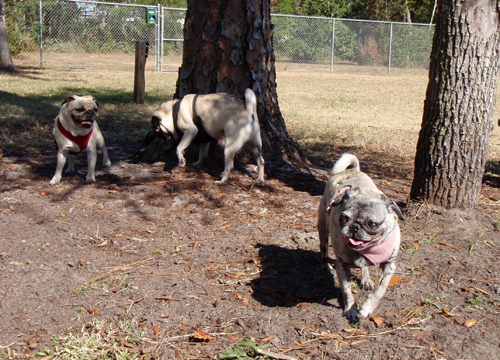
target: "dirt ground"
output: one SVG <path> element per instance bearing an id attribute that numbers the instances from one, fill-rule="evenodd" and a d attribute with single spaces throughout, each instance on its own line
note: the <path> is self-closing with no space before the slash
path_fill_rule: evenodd
<path id="1" fill-rule="evenodd" d="M 267 167 L 265 185 L 252 185 L 253 167 L 240 164 L 225 187 L 213 184 L 222 169 L 222 161 L 200 169 L 177 169 L 173 153 L 166 162 L 147 164 L 129 160 L 132 149 L 107 141 L 113 166 L 107 170 L 98 164 L 95 184 L 85 184 L 86 156 L 80 155 L 76 160 L 77 175 L 65 174 L 59 187 L 48 185 L 55 169 L 56 150 L 23 151 L 0 160 L 0 358 L 29 358 L 54 345 L 53 338 L 95 331 L 97 321 L 120 330 L 121 346 L 137 354 L 139 359 L 215 359 L 246 338 L 282 359 L 500 359 L 500 257 L 498 223 L 500 207 L 498 168 L 486 177 L 479 210 L 447 211 L 407 202 L 412 175 L 411 165 L 358 152 L 362 167 L 386 194 L 404 205 L 405 221 L 401 223 L 402 243 L 396 275 L 374 317 L 352 325 L 341 315 L 340 293 L 333 276 L 320 267 L 319 243 L 316 231 L 316 212 L 328 170 L 341 151 L 314 152 L 312 173 L 297 172 L 289 165 Z M 363 299 L 368 292 L 357 288 L 355 299 Z"/>

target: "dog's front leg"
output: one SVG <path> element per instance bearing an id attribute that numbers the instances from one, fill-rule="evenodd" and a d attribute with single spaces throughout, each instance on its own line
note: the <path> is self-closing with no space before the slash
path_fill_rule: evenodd
<path id="1" fill-rule="evenodd" d="M 59 183 L 62 177 L 62 174 L 64 166 L 66 162 L 67 156 L 68 156 L 67 151 L 58 150 L 57 157 L 57 164 L 55 173 L 53 177 L 50 182 L 51 186 Z"/>
<path id="2" fill-rule="evenodd" d="M 96 131 L 96 142 L 97 146 L 101 149 L 103 156 L 103 165 L 107 167 L 111 166 L 111 162 L 109 158 L 107 150 L 105 145 L 105 141 L 101 131 Z M 95 125 L 97 126 L 97 122 Z"/>
<path id="3" fill-rule="evenodd" d="M 97 160 L 97 152 L 95 147 L 88 145 L 87 149 L 88 168 L 87 173 L 86 182 L 96 182 L 95 178 L 94 173 Z"/>
<path id="4" fill-rule="evenodd" d="M 383 297 L 385 293 L 391 279 L 395 271 L 396 266 L 394 262 L 388 262 L 381 265 L 382 266 L 382 270 L 379 281 L 379 286 L 374 292 L 369 294 L 366 300 L 363 304 L 359 313 L 360 318 L 364 319 L 371 315 Z"/>
<path id="5" fill-rule="evenodd" d="M 66 170 L 65 173 L 73 173 L 75 171 L 74 166 L 74 155 L 68 155 L 67 157 L 68 161 L 68 165 Z"/>
<path id="6" fill-rule="evenodd" d="M 180 167 L 184 167 L 186 165 L 186 161 L 184 155 L 185 150 L 191 143 L 194 138 L 195 138 L 198 131 L 196 127 L 193 128 L 185 131 L 180 142 L 178 146 L 177 145 L 176 153 L 179 161 L 179 165 Z"/>
<path id="7" fill-rule="evenodd" d="M 354 298 L 352 294 L 351 285 L 351 272 L 349 267 L 341 260 L 337 259 L 336 266 L 335 264 L 338 280 L 340 284 L 343 296 L 344 306 L 344 313 L 343 315 L 347 317 L 349 321 L 353 322 L 357 322 L 359 320 L 358 315 L 356 304 L 354 302 Z"/>

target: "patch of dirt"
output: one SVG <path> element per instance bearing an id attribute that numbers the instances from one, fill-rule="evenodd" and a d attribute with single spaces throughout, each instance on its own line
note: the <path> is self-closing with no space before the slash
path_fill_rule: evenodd
<path id="1" fill-rule="evenodd" d="M 27 159 L 4 159 L 0 161 L 0 320 L 2 331 L 0 338 L 0 354 L 7 354 L 7 347 L 20 358 L 32 356 L 39 350 L 53 346 L 50 335 L 78 334 L 96 320 L 115 326 L 127 324 L 128 333 L 146 338 L 137 345 L 146 359 L 215 359 L 243 339 L 249 339 L 273 352 L 301 359 L 356 359 L 379 358 L 421 359 L 495 359 L 500 357 L 500 264 L 499 233 L 493 225 L 499 216 L 500 192 L 494 181 L 485 186 L 480 210 L 446 211 L 412 203 L 404 209 L 407 220 L 402 223 L 402 246 L 397 265 L 397 283 L 390 287 L 375 314 L 383 320 L 380 326 L 368 319 L 352 325 L 342 316 L 340 292 L 332 275 L 320 267 L 319 243 L 316 228 L 317 208 L 331 162 L 324 160 L 324 167 L 314 167 L 312 174 L 299 174 L 289 166 L 266 169 L 265 185 L 252 185 L 253 169 L 240 167 L 225 186 L 214 185 L 218 169 L 171 169 L 168 163 L 145 164 L 129 162 L 111 147 L 112 168 L 104 169 L 98 164 L 95 184 L 85 185 L 86 160 L 84 154 L 79 156 L 75 165 L 80 174 L 63 176 L 60 186 L 52 187 L 48 184 L 55 168 L 55 150 Z M 363 168 L 386 194 L 401 203 L 406 203 L 411 183 L 411 171 L 395 163 L 376 164 L 367 154 L 358 154 Z M 192 336 L 196 330 L 210 333 L 215 337 L 207 342 L 198 342 Z M 357 289 L 356 299 L 366 298 L 367 291 Z M 339 156 L 330 152 L 323 158 L 333 160 Z M 372 276 L 377 278 L 377 269 L 371 269 Z"/>

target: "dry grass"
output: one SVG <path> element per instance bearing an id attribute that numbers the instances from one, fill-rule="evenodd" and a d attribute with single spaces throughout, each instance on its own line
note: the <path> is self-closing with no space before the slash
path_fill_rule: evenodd
<path id="1" fill-rule="evenodd" d="M 389 75 L 337 74 L 306 72 L 294 72 L 286 70 L 277 73 L 279 103 L 290 134 L 311 154 L 322 148 L 340 148 L 354 151 L 371 152 L 398 157 L 403 163 L 412 164 L 421 121 L 427 80 L 427 75 Z M 149 127 L 149 117 L 152 110 L 162 102 L 170 98 L 175 90 L 176 72 L 157 73 L 152 71 L 146 72 L 146 101 L 142 106 L 132 103 L 133 73 L 126 71 L 111 72 L 87 70 L 34 70 L 16 75 L 0 74 L 0 124 L 3 130 L 0 148 L 5 153 L 19 142 L 29 142 L 28 146 L 38 146 L 50 136 L 51 121 L 63 99 L 73 93 L 81 94 L 90 93 L 97 97 L 101 104 L 100 117 L 118 119 L 138 129 L 136 133 L 129 135 L 130 141 L 139 141 Z M 491 138 L 490 160 L 500 160 L 500 130 L 496 126 Z M 497 99 L 495 122 L 500 116 L 500 105 Z M 106 136 L 127 136 L 118 130 Z"/>

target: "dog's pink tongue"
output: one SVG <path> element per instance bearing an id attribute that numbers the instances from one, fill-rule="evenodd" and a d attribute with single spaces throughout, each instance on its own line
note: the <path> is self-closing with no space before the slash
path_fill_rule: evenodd
<path id="1" fill-rule="evenodd" d="M 360 246 L 364 244 L 364 242 L 360 240 L 357 240 L 353 238 L 349 238 L 349 242 L 353 245 L 356 246 Z"/>
<path id="2" fill-rule="evenodd" d="M 92 124 L 92 122 L 90 121 L 83 121 L 82 120 L 81 125 L 87 125 L 91 126 Z"/>

